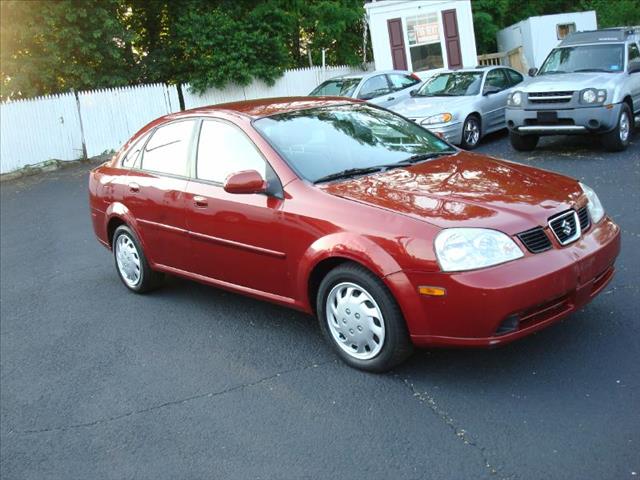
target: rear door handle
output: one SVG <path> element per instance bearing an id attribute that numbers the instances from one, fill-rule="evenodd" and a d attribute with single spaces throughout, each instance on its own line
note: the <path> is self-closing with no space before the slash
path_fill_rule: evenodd
<path id="1" fill-rule="evenodd" d="M 207 198 L 202 196 L 197 195 L 192 198 L 196 207 L 203 208 L 208 206 L 208 203 Z"/>
<path id="2" fill-rule="evenodd" d="M 135 193 L 139 192 L 140 188 L 139 184 L 132 182 L 133 183 L 129 183 L 129 191 L 133 193 Z"/>

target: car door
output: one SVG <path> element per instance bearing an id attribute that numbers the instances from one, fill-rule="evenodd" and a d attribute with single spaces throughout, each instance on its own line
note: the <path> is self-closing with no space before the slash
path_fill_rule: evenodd
<path id="1" fill-rule="evenodd" d="M 191 142 L 197 121 L 191 120 L 181 120 L 159 126 L 152 132 L 141 153 L 134 161 L 134 166 L 129 170 L 124 187 L 123 201 L 135 220 L 146 253 L 153 263 L 180 269 L 186 266 L 186 253 L 188 245 L 185 216 L 185 192 L 188 181 L 188 165 L 191 152 Z"/>
<path id="2" fill-rule="evenodd" d="M 505 121 L 505 111 L 510 85 L 510 81 L 505 73 L 505 69 L 497 68 L 487 72 L 483 89 L 483 98 L 482 102 L 483 118 L 483 132 L 487 133 L 502 128 Z"/>
<path id="3" fill-rule="evenodd" d="M 394 101 L 393 95 L 391 95 L 391 89 L 385 74 L 379 74 L 366 79 L 361 86 L 357 94 L 358 99 L 366 100 L 371 103 L 385 107 Z"/>
<path id="4" fill-rule="evenodd" d="M 222 119 L 204 119 L 200 127 L 195 166 L 192 180 L 188 183 L 186 198 L 186 221 L 191 239 L 190 258 L 190 271 L 207 278 L 287 298 L 292 296 L 286 261 L 286 241 L 281 220 L 283 200 L 267 194 L 235 194 L 226 192 L 223 187 L 225 179 L 231 174 L 246 170 L 255 170 L 271 182 L 280 182 L 256 146 L 238 126 Z"/>
<path id="5" fill-rule="evenodd" d="M 421 80 L 414 75 L 399 73 L 389 73 L 387 75 L 389 84 L 390 84 L 392 92 L 387 96 L 385 101 L 386 103 L 385 107 L 390 107 L 409 97 L 412 89 L 419 87 Z"/>
<path id="6" fill-rule="evenodd" d="M 628 74 L 630 78 L 629 77 L 630 92 L 632 97 L 632 101 L 634 108 L 636 114 L 640 113 L 640 73 L 636 72 L 638 73 Z M 640 62 L 640 48 L 634 43 L 630 43 L 628 49 L 628 59 L 627 66 L 632 62 Z"/>

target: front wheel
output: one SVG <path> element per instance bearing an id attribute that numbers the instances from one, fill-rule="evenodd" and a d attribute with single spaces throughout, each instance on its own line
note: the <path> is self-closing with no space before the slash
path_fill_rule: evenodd
<path id="1" fill-rule="evenodd" d="M 537 145 L 539 139 L 539 135 L 520 135 L 514 132 L 509 132 L 509 136 L 510 142 L 513 148 L 518 151 L 531 151 L 535 149 Z"/>
<path id="2" fill-rule="evenodd" d="M 479 118 L 474 115 L 469 115 L 466 119 L 463 125 L 462 140 L 461 147 L 468 150 L 472 150 L 478 146 L 481 136 L 481 126 Z"/>
<path id="3" fill-rule="evenodd" d="M 627 104 L 623 102 L 616 126 L 611 132 L 605 133 L 602 137 L 602 142 L 605 149 L 613 152 L 625 150 L 629 146 L 633 123 L 631 110 Z"/>
<path id="4" fill-rule="evenodd" d="M 131 229 L 125 225 L 121 225 L 114 231 L 112 242 L 112 248 L 117 272 L 125 286 L 132 291 L 138 293 L 144 293 L 152 290 L 158 287 L 161 283 L 163 276 L 161 273 L 153 271 L 150 267 L 145 256 L 139 240 Z"/>
<path id="5" fill-rule="evenodd" d="M 338 355 L 350 366 L 366 371 L 381 372 L 388 370 L 404 361 L 412 351 L 412 347 L 403 316 L 397 303 L 382 281 L 369 271 L 357 264 L 348 263 L 339 266 L 329 272 L 320 284 L 317 300 L 317 311 L 321 330 Z"/>

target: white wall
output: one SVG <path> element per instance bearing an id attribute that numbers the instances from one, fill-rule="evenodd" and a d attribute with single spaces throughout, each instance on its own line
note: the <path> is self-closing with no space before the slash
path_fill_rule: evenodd
<path id="1" fill-rule="evenodd" d="M 477 63 L 477 55 L 472 14 L 472 8 L 470 0 L 415 0 L 413 1 L 380 1 L 364 5 L 367 12 L 375 66 L 376 70 L 384 70 L 393 69 L 387 22 L 389 19 L 401 18 L 403 31 L 405 38 L 405 51 L 409 70 L 412 70 L 411 58 L 407 36 L 407 29 L 406 18 L 420 14 L 438 12 L 438 17 L 444 68 L 448 65 L 446 49 L 444 42 L 444 27 L 442 21 L 442 16 L 439 12 L 443 10 L 456 9 L 462 59 L 464 67 L 474 67 Z"/>
<path id="2" fill-rule="evenodd" d="M 556 29 L 558 24 L 575 23 L 577 31 L 597 30 L 597 20 L 595 11 L 585 11 L 542 16 L 532 17 L 499 31 L 497 35 L 498 50 L 503 53 L 522 45 L 528 66 L 539 68 L 549 53 L 559 42 Z"/>

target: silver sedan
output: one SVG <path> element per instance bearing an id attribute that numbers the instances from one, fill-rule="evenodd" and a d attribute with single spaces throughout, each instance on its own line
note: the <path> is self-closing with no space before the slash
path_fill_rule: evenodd
<path id="1" fill-rule="evenodd" d="M 390 109 L 416 122 L 449 141 L 466 149 L 472 149 L 476 147 L 483 136 L 488 133 L 505 128 L 505 110 L 508 97 L 513 87 L 524 80 L 523 75 L 511 68 L 499 66 L 500 67 L 484 67 L 441 72 L 433 76 L 417 89 L 411 90 L 409 98 L 393 105 Z"/>
<path id="2" fill-rule="evenodd" d="M 389 70 L 387 71 L 379 71 L 363 74 L 350 74 L 334 77 L 322 83 L 311 92 L 309 96 L 340 96 L 365 100 L 373 104 L 388 108 L 409 97 L 410 91 L 422 81 L 416 74 L 402 70 Z"/>

